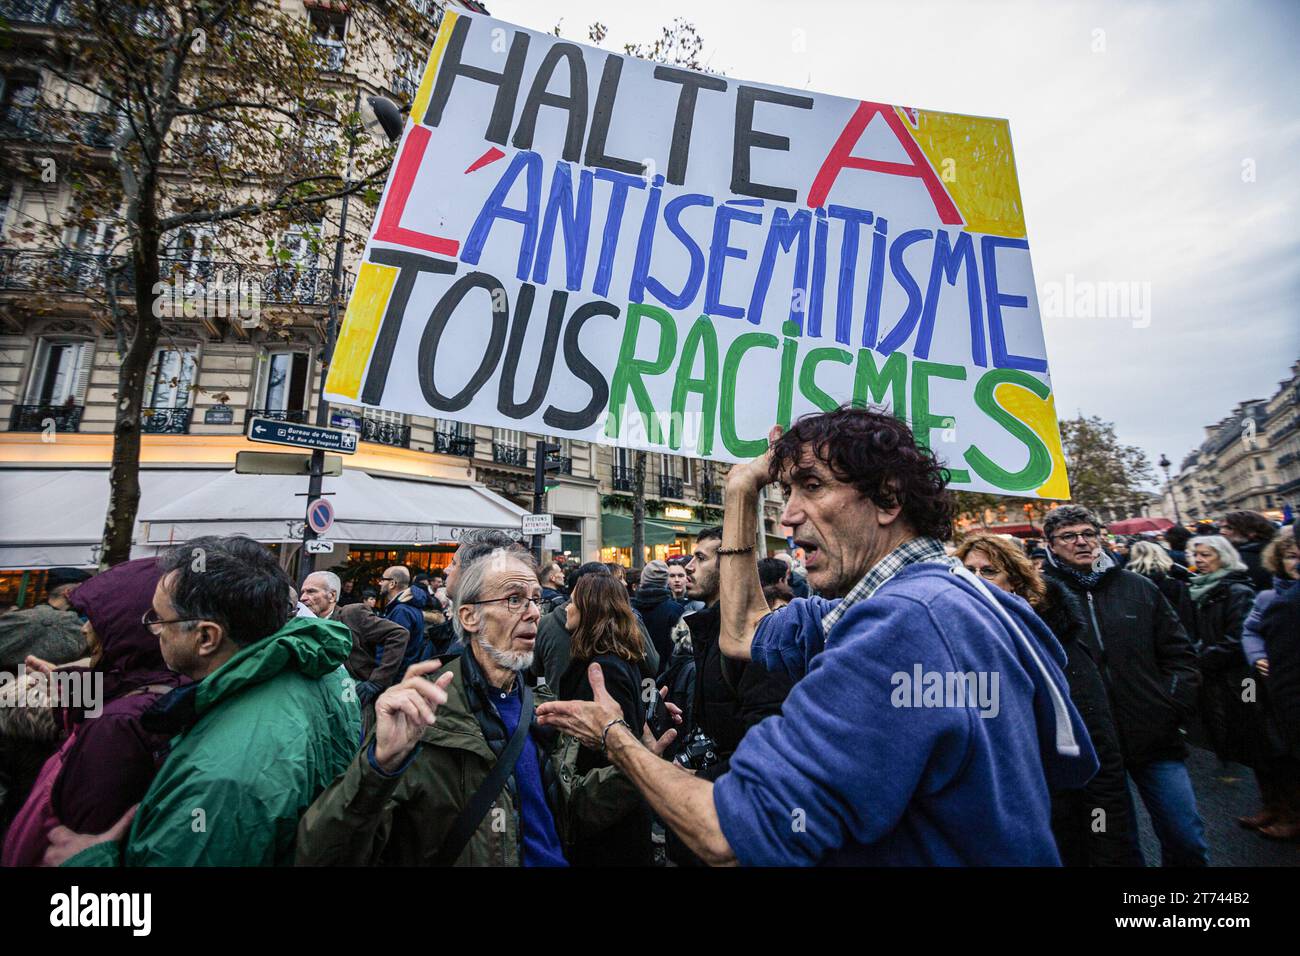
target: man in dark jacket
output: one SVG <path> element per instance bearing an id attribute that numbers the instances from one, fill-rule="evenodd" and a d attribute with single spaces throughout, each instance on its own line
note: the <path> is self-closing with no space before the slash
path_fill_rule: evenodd
<path id="1" fill-rule="evenodd" d="M 673 598 L 668 586 L 668 566 L 663 560 L 655 560 L 646 564 L 641 574 L 638 587 L 631 599 L 632 606 L 641 617 L 659 658 L 661 668 L 666 667 L 673 650 L 672 632 L 685 611 L 683 605 Z"/>
<path id="2" fill-rule="evenodd" d="M 1200 679 L 1195 650 L 1174 609 L 1149 579 L 1113 566 L 1102 555 L 1100 522 L 1088 509 L 1067 504 L 1052 511 L 1043 523 L 1050 556 L 1043 574 L 1058 581 L 1078 597 L 1087 615 L 1083 639 L 1099 664 L 1129 774 L 1149 812 L 1161 846 L 1164 866 L 1204 866 L 1209 862 L 1203 827 L 1185 763 L 1186 748 L 1179 726 L 1194 713 Z"/>
<path id="3" fill-rule="evenodd" d="M 686 569 L 691 578 L 687 596 L 705 602 L 706 608 L 685 618 L 690 631 L 696 666 L 694 715 L 696 724 L 716 742 L 722 762 L 704 773 L 711 779 L 727 771 L 727 759 L 737 748 L 746 731 L 766 717 L 778 713 L 794 681 L 787 675 L 770 672 L 760 665 L 723 657 L 718 645 L 720 625 L 718 560 L 717 551 L 722 541 L 722 527 L 717 526 L 703 530 L 698 536 L 694 554 Z"/>
<path id="4" fill-rule="evenodd" d="M 425 659 L 425 622 L 422 610 L 429 598 L 423 589 L 411 587 L 411 575 L 405 566 L 395 566 L 387 569 L 381 578 L 380 597 L 384 617 L 403 626 L 410 635 L 402 664 L 401 674 L 413 664 Z"/>

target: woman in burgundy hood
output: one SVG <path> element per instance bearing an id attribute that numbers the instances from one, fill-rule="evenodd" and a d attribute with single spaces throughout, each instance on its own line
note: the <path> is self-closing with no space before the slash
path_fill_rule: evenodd
<path id="1" fill-rule="evenodd" d="M 121 563 L 81 584 L 71 597 L 73 607 L 88 618 L 86 630 L 91 650 L 92 698 L 81 707 L 63 706 L 59 712 L 67 738 L 60 749 L 47 762 L 27 800 L 5 836 L 2 861 L 5 866 L 39 865 L 44 854 L 50 830 L 61 824 L 80 834 L 108 831 L 143 796 L 168 750 L 170 737 L 145 731 L 140 718 L 161 696 L 189 681 L 165 667 L 158 638 L 142 623 L 162 574 L 154 557 Z"/>

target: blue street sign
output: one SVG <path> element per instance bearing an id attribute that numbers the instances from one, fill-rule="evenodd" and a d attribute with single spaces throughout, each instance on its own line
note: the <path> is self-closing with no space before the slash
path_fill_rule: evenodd
<path id="1" fill-rule="evenodd" d="M 306 514 L 306 522 L 317 535 L 324 535 L 331 529 L 334 519 L 334 508 L 327 498 L 318 498 L 309 503 Z"/>
<path id="2" fill-rule="evenodd" d="M 356 453 L 358 436 L 355 431 L 321 426 L 300 424 L 255 416 L 250 422 L 247 437 L 253 441 L 352 454 Z"/>

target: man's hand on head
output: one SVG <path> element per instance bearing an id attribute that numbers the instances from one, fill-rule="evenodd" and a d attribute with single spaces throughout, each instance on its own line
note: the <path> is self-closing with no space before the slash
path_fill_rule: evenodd
<path id="1" fill-rule="evenodd" d="M 727 475 L 726 484 L 728 489 L 743 493 L 755 494 L 772 482 L 770 471 L 772 456 L 772 448 L 782 435 L 783 431 L 780 425 L 774 425 L 768 433 L 769 445 L 764 454 L 748 462 L 733 466 Z"/>

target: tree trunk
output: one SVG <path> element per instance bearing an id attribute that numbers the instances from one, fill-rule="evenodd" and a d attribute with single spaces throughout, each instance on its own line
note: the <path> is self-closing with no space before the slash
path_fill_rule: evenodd
<path id="1" fill-rule="evenodd" d="M 143 203 L 139 237 L 132 247 L 134 274 L 135 327 L 119 371 L 111 467 L 109 475 L 110 491 L 99 566 L 101 570 L 129 559 L 140 496 L 139 468 L 141 445 L 141 419 L 144 384 L 159 336 L 160 322 L 153 314 L 154 288 L 159 279 L 159 236 L 151 204 Z"/>
<path id="2" fill-rule="evenodd" d="M 637 450 L 635 454 L 634 463 L 633 488 L 632 545 L 632 568 L 641 567 L 645 561 L 644 527 L 645 513 L 646 452 Z"/>

